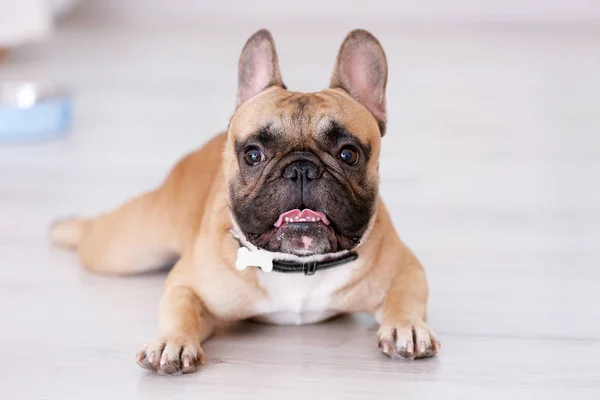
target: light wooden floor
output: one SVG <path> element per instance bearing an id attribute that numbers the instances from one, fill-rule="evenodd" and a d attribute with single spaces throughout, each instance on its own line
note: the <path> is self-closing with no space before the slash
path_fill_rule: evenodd
<path id="1" fill-rule="evenodd" d="M 41 144 L 0 146 L 0 399 L 269 398 L 338 399 L 371 398 L 422 399 L 569 399 L 600 398 L 600 28 L 592 23 L 400 25 L 393 22 L 362 24 L 359 15 L 342 22 L 320 18 L 310 30 L 273 22 L 284 78 L 291 89 L 315 91 L 327 84 L 337 48 L 346 32 L 359 25 L 370 29 L 380 37 L 390 61 L 389 104 L 390 120 L 382 157 L 382 191 L 401 234 L 425 264 L 431 285 L 430 322 L 443 342 L 438 358 L 413 362 L 392 361 L 380 355 L 375 346 L 375 325 L 366 315 L 308 327 L 275 327 L 247 324 L 205 343 L 208 362 L 198 374 L 161 378 L 141 370 L 133 360 L 138 347 L 154 333 L 157 306 L 164 274 L 113 280 L 83 272 L 72 255 L 49 247 L 45 228 L 56 215 L 96 213 L 158 183 L 171 165 L 181 156 L 226 126 L 234 103 L 237 56 L 246 37 L 259 27 L 249 23 L 223 27 L 206 17 L 206 25 L 185 22 L 166 26 L 117 18 L 91 8 L 67 24 L 48 45 L 21 50 L 0 66 L 0 78 L 34 72 L 70 82 L 75 94 L 75 122 L 71 137 Z"/>

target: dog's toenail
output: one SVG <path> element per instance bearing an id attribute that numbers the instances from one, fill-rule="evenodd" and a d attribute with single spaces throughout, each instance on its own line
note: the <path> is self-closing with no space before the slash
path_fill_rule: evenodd
<path id="1" fill-rule="evenodd" d="M 387 354 L 391 352 L 391 347 L 392 347 L 390 343 L 388 342 L 383 342 L 382 345 L 382 351 Z"/>

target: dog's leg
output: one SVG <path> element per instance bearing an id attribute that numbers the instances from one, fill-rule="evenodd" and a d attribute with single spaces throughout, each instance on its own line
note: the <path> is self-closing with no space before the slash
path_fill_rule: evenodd
<path id="1" fill-rule="evenodd" d="M 410 359 L 429 357 L 434 355 L 440 350 L 440 343 L 432 329 L 425 323 L 427 299 L 428 295 L 427 283 L 423 269 L 418 263 L 407 265 L 393 280 L 378 313 L 381 320 L 381 325 L 377 335 L 377 342 L 380 349 L 383 353 L 391 357 L 399 356 Z"/>
<path id="2" fill-rule="evenodd" d="M 200 344 L 211 335 L 214 327 L 214 320 L 205 309 L 200 299 L 192 288 L 174 284 L 167 287 L 161 299 L 159 309 L 158 334 L 156 338 L 145 344 L 137 355 L 137 363 L 144 368 L 157 371 L 161 375 L 177 374 L 194 372 L 197 366 L 204 363 L 204 355 Z M 175 267 L 174 272 L 185 261 L 180 260 Z"/>
<path id="3" fill-rule="evenodd" d="M 91 271 L 108 274 L 129 274 L 142 272 L 158 268 L 177 259 L 176 238 L 169 219 L 168 210 L 160 189 L 133 199 L 111 212 L 92 219 L 67 219 L 55 223 L 51 230 L 52 240 L 58 245 L 77 249 L 80 260 Z"/>

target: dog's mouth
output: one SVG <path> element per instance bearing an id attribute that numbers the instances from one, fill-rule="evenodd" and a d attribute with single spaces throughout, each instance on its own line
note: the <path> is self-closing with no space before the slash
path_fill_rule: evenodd
<path id="1" fill-rule="evenodd" d="M 274 224 L 275 227 L 278 228 L 285 224 L 304 223 L 302 222 L 311 223 L 322 223 L 326 225 L 331 225 L 327 217 L 323 212 L 310 210 L 311 209 L 298 210 L 300 209 L 294 209 L 281 214 L 278 219 Z"/>
<path id="2" fill-rule="evenodd" d="M 331 253 L 351 249 L 358 244 L 360 238 L 346 236 L 336 231 L 334 223 L 330 221 L 324 212 L 307 209 L 295 209 L 281 213 L 271 229 L 261 234 L 247 234 L 248 239 L 256 246 L 269 251 L 287 253 L 302 256 Z"/>

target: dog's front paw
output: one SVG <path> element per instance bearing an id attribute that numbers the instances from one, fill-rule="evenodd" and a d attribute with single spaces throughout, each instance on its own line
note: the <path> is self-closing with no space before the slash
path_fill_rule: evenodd
<path id="1" fill-rule="evenodd" d="M 393 358 L 400 356 L 406 359 L 410 359 L 430 357 L 436 354 L 440 348 L 440 343 L 432 329 L 428 327 L 426 323 L 420 320 L 416 319 L 414 320 L 405 320 L 395 324 L 382 324 L 377 334 L 377 343 L 382 353 Z"/>
<path id="2" fill-rule="evenodd" d="M 144 345 L 137 355 L 137 363 L 143 368 L 156 371 L 161 375 L 176 375 L 194 372 L 197 366 L 204 363 L 204 355 L 199 343 L 199 341 L 189 339 L 183 336 L 172 335 L 174 336 L 165 336 L 156 338 Z"/>

